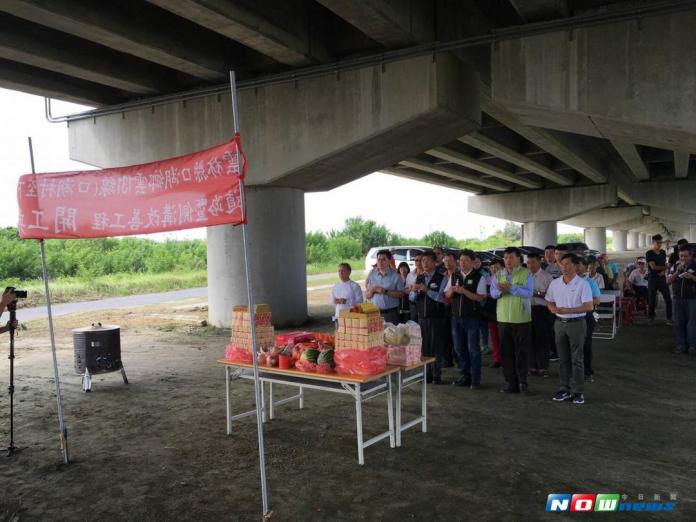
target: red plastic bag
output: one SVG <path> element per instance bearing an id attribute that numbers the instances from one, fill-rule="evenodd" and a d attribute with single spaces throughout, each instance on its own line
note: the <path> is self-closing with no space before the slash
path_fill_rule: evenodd
<path id="1" fill-rule="evenodd" d="M 308 372 L 315 372 L 316 370 L 317 364 L 315 363 L 304 360 L 298 360 L 295 364 L 295 366 L 298 370 Z"/>
<path id="2" fill-rule="evenodd" d="M 231 344 L 227 344 L 225 358 L 230 361 L 237 362 L 252 364 L 252 355 L 251 351 Z"/>
<path id="3" fill-rule="evenodd" d="M 361 375 L 370 375 L 380 373 L 386 370 L 387 362 L 387 349 L 384 347 L 374 347 L 366 350 L 359 350 L 347 349 L 335 350 L 334 354 L 335 368 L 336 372 L 340 374 Z"/>
<path id="4" fill-rule="evenodd" d="M 296 344 L 302 342 L 313 341 L 315 338 L 315 334 L 311 332 L 300 331 L 287 332 L 289 333 L 280 334 L 275 337 L 275 344 L 278 346 L 285 346 L 288 344 Z"/>
<path id="5" fill-rule="evenodd" d="M 325 374 L 332 373 L 334 372 L 333 367 L 328 363 L 320 363 L 316 365 L 316 372 L 319 373 Z"/>

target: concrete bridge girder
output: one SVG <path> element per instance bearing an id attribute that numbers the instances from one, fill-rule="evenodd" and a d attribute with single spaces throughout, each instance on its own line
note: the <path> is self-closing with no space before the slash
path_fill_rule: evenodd
<path id="1" fill-rule="evenodd" d="M 517 115 L 524 124 L 609 139 L 658 147 L 685 152 L 696 152 L 696 112 L 688 96 L 674 96 L 696 80 L 696 62 L 681 60 L 671 66 L 669 75 L 655 74 L 655 63 L 664 61 L 664 56 L 676 61 L 685 48 L 696 48 L 696 11 L 681 12 L 641 18 L 639 23 L 633 20 L 572 30 L 572 38 L 564 31 L 501 42 L 492 52 L 492 99 Z"/>
<path id="2" fill-rule="evenodd" d="M 564 221 L 572 217 L 617 203 L 617 190 L 615 186 L 608 184 L 567 188 L 559 188 L 535 191 L 515 192 L 500 194 L 473 196 L 468 198 L 468 208 L 469 212 L 520 222 Z"/>

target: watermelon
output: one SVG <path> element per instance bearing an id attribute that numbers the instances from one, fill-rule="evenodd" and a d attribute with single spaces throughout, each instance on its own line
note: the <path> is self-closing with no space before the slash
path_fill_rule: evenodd
<path id="1" fill-rule="evenodd" d="M 303 361 L 311 362 L 312 363 L 316 363 L 320 353 L 319 350 L 315 349 L 307 349 L 303 351 L 300 359 Z"/>
<path id="2" fill-rule="evenodd" d="M 320 364 L 326 364 L 333 365 L 334 361 L 333 352 L 333 350 L 328 350 L 326 351 L 322 351 L 319 355 L 317 359 L 317 363 Z"/>

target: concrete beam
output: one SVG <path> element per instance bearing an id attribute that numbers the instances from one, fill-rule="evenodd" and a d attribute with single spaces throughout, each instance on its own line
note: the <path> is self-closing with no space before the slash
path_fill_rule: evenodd
<path id="1" fill-rule="evenodd" d="M 292 83 L 239 91 L 240 126 L 250 169 L 248 182 L 253 185 L 270 184 L 312 191 L 328 190 L 448 142 L 479 127 L 480 121 L 476 76 L 471 68 L 452 55 L 425 56 L 396 62 L 383 69 L 378 65 L 342 73 L 338 79 L 333 75 Z M 229 94 L 158 106 L 154 111 L 147 109 L 75 122 L 69 126 L 71 158 L 93 165 L 116 166 L 120 158 L 128 157 L 132 163 L 141 163 L 192 152 L 220 143 L 232 136 L 232 123 Z"/>
<path id="2" fill-rule="evenodd" d="M 321 4 L 377 42 L 387 47 L 399 47 L 432 41 L 434 37 L 434 13 L 433 2 L 405 2 L 401 0 L 316 0 Z"/>
<path id="3" fill-rule="evenodd" d="M 236 3 L 223 0 L 147 0 L 151 3 L 255 50 L 283 64 L 294 66 L 300 66 L 329 61 L 331 57 L 323 45 L 318 41 L 310 41 L 310 30 L 306 25 L 308 16 L 302 3 L 290 3 L 284 17 L 274 21 L 258 14 Z M 281 26 L 281 20 L 290 18 L 302 21 L 306 26 L 301 34 L 296 34 Z"/>
<path id="4" fill-rule="evenodd" d="M 483 188 L 479 186 L 465 183 L 448 178 L 412 169 L 400 167 L 390 167 L 381 169 L 380 172 L 403 178 L 452 189 L 461 190 L 473 194 L 479 194 L 483 192 Z"/>
<path id="5" fill-rule="evenodd" d="M 226 81 L 231 64 L 225 56 L 230 52 L 230 47 L 224 38 L 213 35 L 205 30 L 145 4 L 136 8 L 125 9 L 116 2 L 94 2 L 87 0 L 14 0 L 0 2 L 0 10 L 13 15 L 84 39 L 185 73 L 208 81 Z"/>
<path id="6" fill-rule="evenodd" d="M 127 100 L 127 93 L 111 88 L 49 71 L 39 69 L 0 58 L 0 87 L 42 96 L 59 99 L 85 105 L 96 107 L 119 103 Z"/>
<path id="7" fill-rule="evenodd" d="M 612 204 L 617 200 L 616 188 L 609 184 L 565 188 L 560 188 L 523 192 L 468 197 L 468 208 L 469 212 L 520 222 L 545 221 L 562 221 L 576 215 L 586 213 Z"/>
<path id="8" fill-rule="evenodd" d="M 665 207 L 649 206 L 649 215 L 662 219 L 676 222 L 689 223 L 696 223 L 696 212 L 691 213 L 683 212 Z M 692 210 L 696 211 L 696 207 Z"/>
<path id="9" fill-rule="evenodd" d="M 516 114 L 524 124 L 673 150 L 696 153 L 696 108 L 687 97 L 681 95 L 685 85 L 693 85 L 696 80 L 696 61 L 685 60 L 685 50 L 696 48 L 696 10 L 682 10 L 674 13 L 646 16 L 639 19 L 556 32 L 500 42 L 492 51 L 492 99 Z M 663 74 L 655 74 L 655 64 L 659 64 Z"/>
<path id="10" fill-rule="evenodd" d="M 457 170 L 425 161 L 414 159 L 400 161 L 400 165 L 414 169 L 435 174 L 440 176 L 499 191 L 509 191 L 513 188 L 509 185 L 483 178 Z"/>
<path id="11" fill-rule="evenodd" d="M 648 169 L 634 144 L 625 142 L 616 141 L 612 141 L 612 144 L 637 180 L 650 180 L 650 175 Z"/>
<path id="12" fill-rule="evenodd" d="M 641 230 L 646 227 L 650 227 L 654 228 L 658 226 L 659 220 L 652 216 L 642 216 L 629 219 L 625 221 L 613 224 L 612 227 L 615 229 L 626 230 L 632 231 Z"/>
<path id="13" fill-rule="evenodd" d="M 647 215 L 647 210 L 639 206 L 634 207 L 621 207 L 597 209 L 586 214 L 582 214 L 563 221 L 564 224 L 583 228 L 606 227 L 612 228 L 612 225 L 645 215 Z"/>
<path id="14" fill-rule="evenodd" d="M 672 210 L 680 212 L 689 213 L 694 212 L 694 203 L 696 200 L 696 184 L 688 180 L 671 180 L 667 181 L 654 181 L 638 183 L 634 185 L 634 192 L 636 199 L 645 205 L 652 207 L 663 207 L 667 204 Z"/>
<path id="15" fill-rule="evenodd" d="M 474 132 L 458 139 L 462 142 L 531 172 L 560 185 L 565 186 L 569 186 L 573 183 L 562 175 L 535 161 L 513 149 L 490 138 L 479 132 Z"/>
<path id="16" fill-rule="evenodd" d="M 438 147 L 438 148 L 427 150 L 426 154 L 488 175 L 497 178 L 531 189 L 541 188 L 541 185 L 499 167 L 445 147 Z"/>
<path id="17" fill-rule="evenodd" d="M 519 118 L 498 104 L 494 103 L 489 99 L 482 98 L 482 110 L 526 139 L 560 160 L 594 182 L 604 182 L 608 179 L 602 172 L 601 166 L 597 164 L 593 157 L 587 155 L 586 151 L 581 150 L 574 137 L 565 136 L 542 129 L 529 127 L 523 124 Z"/>
<path id="18" fill-rule="evenodd" d="M 28 22 L 18 18 L 0 13 L 0 26 L 4 27 L 0 33 L 0 57 L 17 62 L 133 93 L 148 94 L 175 89 L 186 78 L 172 71 L 129 55 L 117 52 L 109 48 L 89 43 L 81 39 Z M 190 82 L 194 78 L 186 77 Z"/>
<path id="19" fill-rule="evenodd" d="M 679 179 L 683 179 L 687 178 L 688 174 L 689 166 L 690 154 L 686 152 L 674 151 L 674 165 L 675 177 Z"/>

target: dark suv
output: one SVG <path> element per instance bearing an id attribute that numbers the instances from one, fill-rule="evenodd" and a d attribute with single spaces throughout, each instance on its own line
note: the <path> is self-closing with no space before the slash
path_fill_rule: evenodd
<path id="1" fill-rule="evenodd" d="M 571 242 L 567 243 L 563 243 L 556 245 L 556 249 L 566 249 L 570 253 L 585 257 L 590 255 L 599 256 L 600 252 L 596 250 L 589 248 L 586 243 L 582 242 Z"/>

